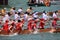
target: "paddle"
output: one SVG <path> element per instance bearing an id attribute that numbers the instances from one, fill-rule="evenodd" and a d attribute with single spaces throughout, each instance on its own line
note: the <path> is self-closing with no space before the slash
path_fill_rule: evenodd
<path id="1" fill-rule="evenodd" d="M 33 34 L 37 34 L 39 30 L 36 28 L 34 28 L 33 33 Z"/>

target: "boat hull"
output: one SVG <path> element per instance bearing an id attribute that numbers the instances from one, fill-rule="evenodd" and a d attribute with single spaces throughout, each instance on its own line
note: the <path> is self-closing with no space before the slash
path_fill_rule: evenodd
<path id="1" fill-rule="evenodd" d="M 6 32 L 2 30 L 1 32 L 0 30 L 0 36 L 1 34 L 4 35 L 8 35 L 16 33 L 21 34 L 31 34 L 31 31 L 27 30 L 29 29 L 26 29 L 22 30 L 13 30 L 11 33 L 10 31 Z M 42 31 L 43 33 L 52 31 L 52 29 L 50 28 L 46 28 L 48 29 L 38 29 L 37 33 L 38 32 L 41 33 Z M 55 33 L 60 32 L 60 28 L 56 28 L 58 29 L 54 29 L 56 30 L 52 32 Z M 33 30 L 32 32 L 34 32 Z"/>

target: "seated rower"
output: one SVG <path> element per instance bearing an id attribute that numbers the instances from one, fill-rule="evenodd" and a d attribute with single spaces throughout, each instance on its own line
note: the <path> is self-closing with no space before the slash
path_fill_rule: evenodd
<path id="1" fill-rule="evenodd" d="M 10 23 L 9 27 L 9 30 L 12 32 L 15 28 L 15 20 L 10 20 L 9 25 Z"/>
<path id="2" fill-rule="evenodd" d="M 13 25 L 11 24 L 10 23 L 9 28 L 10 32 L 13 32 Z"/>
<path id="3" fill-rule="evenodd" d="M 29 31 L 32 32 L 32 24 L 33 20 L 29 20 L 28 23 L 28 25 L 27 26 Z"/>
<path id="4" fill-rule="evenodd" d="M 25 13 L 29 15 L 32 11 L 34 9 L 31 7 L 29 7 L 26 11 Z"/>
<path id="5" fill-rule="evenodd" d="M 2 30 L 7 33 L 9 32 L 9 27 L 8 23 L 9 21 L 7 19 L 3 26 L 3 29 Z"/>
<path id="6" fill-rule="evenodd" d="M 50 32 L 51 33 L 55 32 L 57 27 L 57 19 L 55 18 L 52 22 L 52 27 L 50 28 L 52 28 Z"/>
<path id="7" fill-rule="evenodd" d="M 16 29 L 18 32 L 19 34 L 22 30 L 23 22 L 22 24 L 21 20 L 18 20 L 18 23 L 16 23 Z"/>
<path id="8" fill-rule="evenodd" d="M 39 28 L 44 29 L 44 25 L 45 25 L 44 19 L 40 19 Z"/>
<path id="9" fill-rule="evenodd" d="M 52 27 L 55 28 L 57 27 L 57 19 L 55 18 L 52 22 Z"/>
<path id="10" fill-rule="evenodd" d="M 53 14 L 53 18 L 57 18 L 55 19 L 60 20 L 58 17 L 57 11 L 56 10 Z"/>
<path id="11" fill-rule="evenodd" d="M 37 29 L 37 26 L 35 20 L 32 25 L 32 29 L 35 30 Z"/>

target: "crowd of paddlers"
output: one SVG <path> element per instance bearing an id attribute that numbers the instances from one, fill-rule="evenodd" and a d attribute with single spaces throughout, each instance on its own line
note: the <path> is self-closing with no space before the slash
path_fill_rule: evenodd
<path id="1" fill-rule="evenodd" d="M 25 13 L 22 8 L 18 9 L 18 11 L 15 10 L 15 7 L 13 7 L 9 10 L 11 11 L 8 11 L 7 13 L 6 8 L 3 8 L 0 12 L 0 27 L 1 25 L 0 31 L 3 30 L 6 32 L 8 32 L 8 30 L 13 31 L 15 29 L 16 30 L 20 30 L 21 31 L 24 26 L 24 24 L 25 24 L 28 30 L 30 31 L 40 28 L 40 29 L 44 29 L 44 25 L 45 26 L 47 22 L 52 21 L 50 25 L 48 25 L 52 27 L 50 28 L 55 28 L 53 29 L 57 28 L 58 24 L 57 25 L 57 20 L 60 20 L 59 16 L 60 14 L 59 13 L 60 11 L 59 10 L 52 12 L 47 12 L 46 14 L 45 10 L 42 12 L 36 12 L 38 11 L 32 12 L 33 11 L 32 7 L 29 7 L 26 11 Z M 26 21 L 27 23 L 26 25 L 25 23 Z"/>

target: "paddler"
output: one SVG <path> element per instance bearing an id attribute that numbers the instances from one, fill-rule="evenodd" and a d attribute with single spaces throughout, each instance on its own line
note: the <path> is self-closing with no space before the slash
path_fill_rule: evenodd
<path id="1" fill-rule="evenodd" d="M 18 23 L 16 23 L 16 29 L 18 32 L 18 33 L 22 31 L 23 22 L 22 24 L 21 20 L 18 20 Z"/>
<path id="2" fill-rule="evenodd" d="M 9 23 L 8 25 L 9 21 L 7 20 L 6 20 L 3 26 L 3 31 L 7 33 L 9 32 Z"/>
<path id="3" fill-rule="evenodd" d="M 39 28 L 44 29 L 45 22 L 43 18 L 40 19 Z"/>
<path id="4" fill-rule="evenodd" d="M 27 26 L 29 31 L 32 32 L 32 24 L 33 20 L 31 18 L 28 22 L 28 25 Z"/>
<path id="5" fill-rule="evenodd" d="M 52 26 L 50 31 L 48 32 L 52 33 L 56 31 L 57 25 L 57 19 L 55 17 L 54 20 L 52 22 Z"/>
<path id="6" fill-rule="evenodd" d="M 32 26 L 33 31 L 34 30 L 38 29 L 37 28 L 37 24 L 34 20 Z"/>

